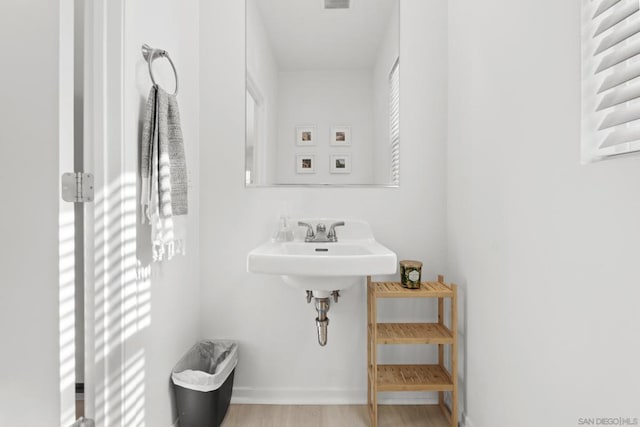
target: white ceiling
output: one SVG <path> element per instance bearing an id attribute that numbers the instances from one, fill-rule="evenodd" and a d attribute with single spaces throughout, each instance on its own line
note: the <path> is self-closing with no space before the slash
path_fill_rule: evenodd
<path id="1" fill-rule="evenodd" d="M 273 51 L 281 71 L 315 70 L 343 68 L 371 68 L 375 62 L 377 52 L 389 25 L 392 16 L 397 16 L 392 12 L 400 0 L 351 0 L 351 9 L 329 10 L 323 9 L 323 0 L 250 0 L 255 2 L 262 17 L 264 25 L 269 35 Z"/>

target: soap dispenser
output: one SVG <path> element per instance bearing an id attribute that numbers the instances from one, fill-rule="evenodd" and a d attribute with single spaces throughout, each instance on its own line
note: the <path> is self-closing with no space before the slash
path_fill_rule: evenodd
<path id="1" fill-rule="evenodd" d="M 294 241 L 294 233 L 292 228 L 290 225 L 290 219 L 286 216 L 280 216 L 280 228 L 276 236 L 276 241 L 281 242 Z"/>

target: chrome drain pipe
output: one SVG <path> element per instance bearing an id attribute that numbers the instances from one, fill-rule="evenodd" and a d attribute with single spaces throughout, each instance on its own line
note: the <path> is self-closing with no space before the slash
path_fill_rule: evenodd
<path id="1" fill-rule="evenodd" d="M 330 303 L 329 298 L 315 298 L 315 305 L 318 315 L 316 319 L 317 332 L 318 336 L 318 342 L 320 346 L 325 346 L 327 343 L 329 318 L 327 317 L 327 313 L 330 307 Z"/>

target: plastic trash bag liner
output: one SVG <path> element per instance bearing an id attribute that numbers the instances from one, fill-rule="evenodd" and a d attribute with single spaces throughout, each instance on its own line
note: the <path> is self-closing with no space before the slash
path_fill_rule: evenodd
<path id="1" fill-rule="evenodd" d="M 175 384 L 184 388 L 194 390 L 205 392 L 216 390 L 221 387 L 224 382 L 236 366 L 238 356 L 236 343 L 228 340 L 205 340 L 197 343 L 183 356 L 175 366 L 172 372 L 172 379 Z"/>

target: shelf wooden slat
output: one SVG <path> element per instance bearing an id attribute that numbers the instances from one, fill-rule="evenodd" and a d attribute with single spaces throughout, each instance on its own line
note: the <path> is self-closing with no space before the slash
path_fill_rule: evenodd
<path id="1" fill-rule="evenodd" d="M 380 298 L 411 298 L 415 297 L 422 298 L 432 298 L 453 297 L 453 291 L 451 287 L 439 282 L 422 282 L 419 289 L 410 289 L 404 288 L 400 282 L 374 282 L 375 288 L 375 297 Z"/>
<path id="2" fill-rule="evenodd" d="M 454 387 L 449 373 L 439 365 L 377 365 L 377 391 L 452 391 Z"/>
<path id="3" fill-rule="evenodd" d="M 453 344 L 453 336 L 450 330 L 443 325 L 436 323 L 379 323 L 377 327 L 377 344 Z"/>

